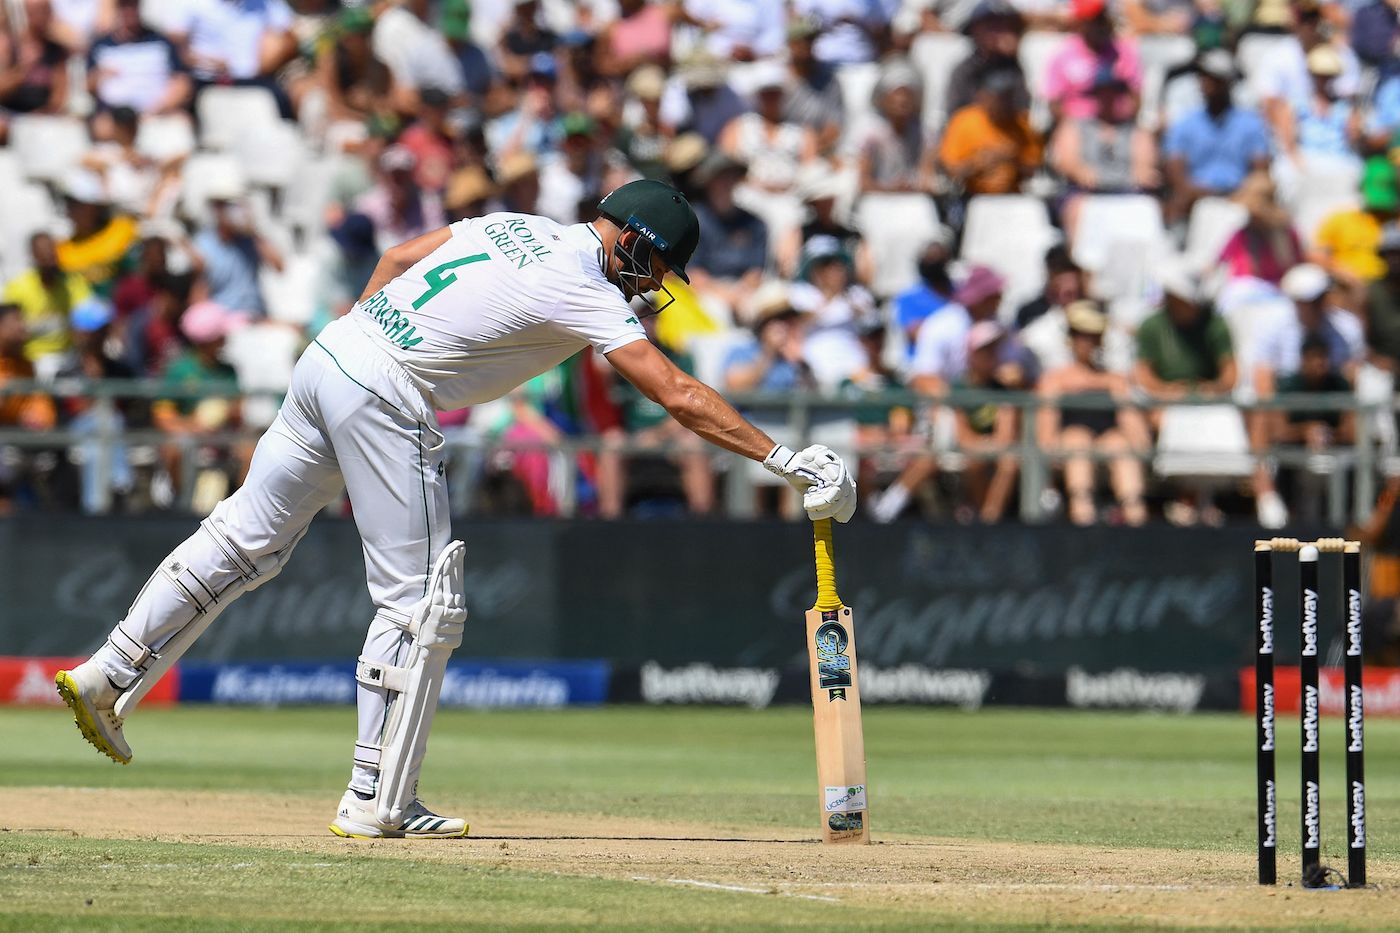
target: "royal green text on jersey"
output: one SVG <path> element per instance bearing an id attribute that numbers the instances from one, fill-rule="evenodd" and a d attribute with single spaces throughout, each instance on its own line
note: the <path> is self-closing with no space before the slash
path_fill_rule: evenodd
<path id="1" fill-rule="evenodd" d="M 513 262 L 519 270 L 539 258 L 552 254 L 546 245 L 536 238 L 534 231 L 528 226 L 523 218 L 516 217 L 505 221 L 497 221 L 484 226 L 483 231 L 505 258 Z"/>
<path id="2" fill-rule="evenodd" d="M 407 315 L 392 306 L 383 290 L 379 290 L 362 305 L 362 310 L 375 320 L 393 343 L 404 349 L 409 349 L 421 342 L 423 338 L 416 335 L 416 329 Z"/>

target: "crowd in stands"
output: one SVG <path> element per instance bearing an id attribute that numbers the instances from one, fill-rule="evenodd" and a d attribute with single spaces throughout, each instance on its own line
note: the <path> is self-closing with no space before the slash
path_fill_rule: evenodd
<path id="1" fill-rule="evenodd" d="M 1043 502 L 1073 523 L 1221 522 L 1224 505 L 1276 528 L 1317 501 L 1315 477 L 1339 469 L 1359 430 L 1394 448 L 1394 419 L 1362 425 L 1348 406 L 1272 409 L 1270 401 L 1321 393 L 1388 402 L 1400 356 L 1400 3 L 1395 0 L 25 0 L 4 0 L 0 14 L 0 433 L 64 431 L 63 446 L 0 445 L 0 507 L 138 508 L 184 502 L 207 508 L 237 482 L 298 353 L 326 322 L 350 310 L 384 249 L 454 220 L 505 209 L 588 222 L 601 195 L 638 176 L 668 180 L 692 199 L 702 239 L 673 305 L 648 325 L 671 357 L 735 398 L 782 443 L 809 436 L 858 462 L 867 514 L 879 521 L 920 514 L 990 522 L 1016 515 L 1027 439 L 1042 451 L 1058 494 Z M 720 509 L 722 461 L 586 352 L 495 404 L 441 415 L 448 433 L 479 452 L 455 461 L 474 508 L 619 516 L 670 498 L 672 509 L 701 515 Z M 59 387 L 96 379 L 150 379 L 168 388 L 106 404 Z M 793 498 L 755 466 L 756 509 L 793 515 Z M 808 410 L 801 426 L 763 399 L 813 393 L 842 403 Z M 155 432 L 155 444 L 102 444 L 121 430 Z M 1162 452 L 1206 457 L 1209 468 L 1171 467 Z"/>

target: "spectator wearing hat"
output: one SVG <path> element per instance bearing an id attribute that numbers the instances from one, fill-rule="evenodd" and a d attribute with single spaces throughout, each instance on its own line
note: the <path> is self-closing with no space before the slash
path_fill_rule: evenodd
<path id="1" fill-rule="evenodd" d="M 161 460 L 175 492 L 179 493 L 183 458 L 188 442 L 238 425 L 240 416 L 239 399 L 227 397 L 238 388 L 236 371 L 221 358 L 227 337 L 244 319 L 214 301 L 202 300 L 189 307 L 180 318 L 180 329 L 190 347 L 172 360 L 163 373 L 162 381 L 166 388 L 179 391 L 179 397 L 154 401 L 151 412 L 154 426 L 172 439 L 161 448 Z M 212 390 L 207 397 L 204 390 Z"/>
<path id="2" fill-rule="evenodd" d="M 1065 118 L 1056 128 L 1050 142 L 1050 164 L 1072 187 L 1063 207 L 1065 227 L 1072 237 L 1077 224 L 1080 193 L 1119 194 L 1156 190 L 1161 184 L 1156 143 L 1153 134 L 1139 126 L 1126 105 L 1132 103 L 1128 87 L 1111 69 L 1104 68 L 1094 78 L 1093 93 L 1096 109 L 1092 115 L 1082 118 Z"/>
<path id="3" fill-rule="evenodd" d="M 1069 519 L 1079 526 L 1094 524 L 1099 516 L 1095 498 L 1096 458 L 1107 459 L 1111 486 L 1119 506 L 1124 524 L 1139 526 L 1149 517 L 1143 500 L 1144 486 L 1143 456 L 1151 447 L 1147 423 L 1141 412 L 1131 406 L 1130 384 L 1126 377 L 1103 368 L 1103 342 L 1109 319 L 1095 302 L 1082 300 L 1071 303 L 1065 310 L 1071 361 L 1042 375 L 1038 394 L 1049 403 L 1039 409 L 1037 429 L 1041 446 L 1062 461 Z"/>
<path id="4" fill-rule="evenodd" d="M 197 93 L 212 84 L 263 87 L 273 95 L 284 119 L 294 119 L 289 98 L 274 76 L 278 70 L 296 57 L 298 50 L 296 38 L 292 30 L 293 13 L 284 0 L 263 0 L 257 3 L 245 3 L 240 0 L 188 0 L 174 6 L 169 35 L 192 73 Z"/>
<path id="5" fill-rule="evenodd" d="M 748 103 L 728 84 L 729 63 L 703 52 L 693 54 L 682 63 L 677 73 L 678 80 L 669 84 L 661 102 L 660 117 L 663 125 L 670 127 L 676 133 L 697 132 L 711 147 L 715 146 L 724 127 L 738 115 L 749 110 Z"/>
<path id="6" fill-rule="evenodd" d="M 472 165 L 456 170 L 449 180 L 444 199 L 444 204 L 450 222 L 467 218 L 483 216 L 494 209 L 496 188 L 490 176 L 481 166 Z"/>
<path id="7" fill-rule="evenodd" d="M 1250 171 L 1267 169 L 1271 151 L 1270 133 L 1264 121 L 1254 110 L 1235 106 L 1232 99 L 1232 89 L 1238 77 L 1232 57 L 1222 49 L 1214 49 L 1200 56 L 1195 65 L 1204 101 L 1203 108 L 1186 114 L 1168 127 L 1162 147 L 1169 193 L 1165 211 L 1169 221 L 1180 222 L 1187 218 L 1195 201 L 1206 195 L 1228 196 L 1237 191 Z"/>
<path id="8" fill-rule="evenodd" d="M 1030 98 L 1018 57 L 1019 44 L 1025 29 L 1025 21 L 1018 9 L 1005 0 L 979 0 L 961 30 L 973 41 L 973 51 L 954 68 L 948 82 L 944 110 L 949 115 L 972 104 L 987 75 L 993 72 L 1012 71 L 1019 80 L 1015 93 L 1016 110 L 1029 110 Z"/>
<path id="9" fill-rule="evenodd" d="M 499 75 L 488 52 L 473 40 L 471 29 L 471 0 L 443 0 L 439 8 L 438 30 L 447 42 L 458 63 L 462 76 L 464 88 L 474 104 L 480 106 L 485 104 L 489 95 L 497 86 Z"/>
<path id="10" fill-rule="evenodd" d="M 1285 25 L 1297 41 L 1282 44 L 1262 60 L 1258 69 L 1250 75 L 1250 87 L 1256 94 L 1261 110 L 1276 127 L 1280 121 L 1278 112 L 1280 108 L 1304 109 L 1313 93 L 1315 79 L 1310 72 L 1308 56 L 1316 48 L 1330 45 L 1340 56 L 1340 72 L 1333 80 L 1335 93 L 1341 98 L 1350 99 L 1361 90 L 1360 63 L 1352 49 L 1343 42 L 1334 42 L 1332 36 L 1337 24 L 1328 22 L 1330 12 L 1342 9 L 1334 4 L 1310 0 L 1292 0 L 1291 15 Z"/>
<path id="11" fill-rule="evenodd" d="M 210 219 L 196 235 L 193 244 L 198 259 L 199 273 L 190 296 L 195 302 L 207 300 L 252 318 L 262 318 L 266 312 L 259 279 L 259 270 L 264 264 L 277 271 L 282 270 L 283 260 L 278 249 L 258 233 L 245 198 L 246 192 L 241 179 L 231 176 L 212 180 L 208 191 Z"/>
<path id="12" fill-rule="evenodd" d="M 1343 303 L 1351 307 L 1357 307 L 1355 296 L 1368 284 L 1386 271 L 1377 252 L 1383 227 L 1394 220 L 1400 212 L 1400 188 L 1395 167 L 1386 156 L 1372 156 L 1363 165 L 1361 185 L 1362 205 L 1358 208 L 1345 208 L 1325 218 L 1315 232 L 1313 261 L 1324 268 L 1344 288 Z"/>
<path id="13" fill-rule="evenodd" d="M 1020 412 L 1016 406 L 992 401 L 977 402 L 954 407 L 957 449 L 972 455 L 962 473 L 964 484 L 978 519 L 989 524 L 1001 521 L 1011 501 L 1019 471 L 1018 443 L 1021 429 Z M 955 383 L 958 388 L 979 393 L 999 394 L 1010 389 L 1001 379 L 1001 348 L 1007 337 L 1006 330 L 994 320 L 983 320 L 969 328 L 966 340 L 967 369 Z"/>
<path id="14" fill-rule="evenodd" d="M 692 286 L 705 304 L 719 313 L 720 320 L 742 309 L 761 282 L 767 264 L 769 236 L 767 226 L 759 218 L 738 206 L 734 198 L 735 189 L 745 175 L 746 167 L 722 153 L 710 154 L 696 171 L 696 181 L 703 187 L 703 198 L 694 204 L 701 235 L 690 266 Z"/>
<path id="15" fill-rule="evenodd" d="M 69 50 L 50 36 L 54 17 L 48 0 L 24 0 L 22 5 L 24 16 L 22 29 L 9 23 L 0 32 L 0 130 L 8 131 L 8 115 L 15 113 L 56 114 L 67 105 Z"/>
<path id="16" fill-rule="evenodd" d="M 1015 108 L 1016 75 L 1009 71 L 989 73 L 973 104 L 956 112 L 950 119 L 937 152 L 937 163 L 967 196 L 1016 193 L 1042 162 L 1043 146 L 1039 135 L 1030 125 L 1028 114 Z"/>
<path id="17" fill-rule="evenodd" d="M 429 0 L 392 0 L 388 4 L 379 6 L 371 34 L 371 47 L 375 58 L 384 63 L 392 74 L 394 93 L 393 106 L 401 115 L 410 116 L 418 110 L 420 89 L 431 87 L 446 91 L 455 100 L 464 92 L 465 84 L 461 63 L 446 38 L 429 20 Z"/>
<path id="18" fill-rule="evenodd" d="M 439 195 L 435 192 L 422 190 L 413 181 L 418 162 L 416 156 L 407 148 L 396 145 L 385 149 L 378 159 L 378 178 L 374 186 L 354 201 L 354 210 L 369 217 L 374 223 L 377 243 L 381 252 L 444 225 L 445 219 Z"/>
<path id="19" fill-rule="evenodd" d="M 618 129 L 613 142 L 614 147 L 625 155 L 629 162 L 643 177 L 658 180 L 666 180 L 669 174 L 666 162 L 666 151 L 673 134 L 673 128 L 663 124 L 660 115 L 662 97 L 666 87 L 666 73 L 659 65 L 647 64 L 632 72 L 626 80 L 625 89 L 628 100 L 636 102 L 636 107 L 626 108 L 630 116 Z"/>
<path id="20" fill-rule="evenodd" d="M 805 214 L 801 226 L 786 228 L 775 249 L 775 257 L 780 274 L 788 278 L 796 277 L 804 248 L 816 236 L 834 237 L 853 259 L 857 281 L 869 282 L 873 263 L 867 245 L 858 231 L 844 223 L 837 216 L 838 201 L 847 191 L 847 185 L 828 163 L 818 160 L 804 166 L 798 173 L 795 191 L 804 206 Z"/>
<path id="21" fill-rule="evenodd" d="M 834 67 L 818 58 L 814 52 L 815 41 L 820 32 L 820 23 L 808 17 L 799 17 L 790 22 L 787 35 L 787 70 L 786 95 L 782 119 L 786 122 L 802 124 L 816 134 L 818 153 L 824 157 L 834 154 L 841 135 L 844 121 L 844 102 Z"/>
<path id="22" fill-rule="evenodd" d="M 517 213 L 538 213 L 538 201 L 540 194 L 540 175 L 536 159 L 527 152 L 518 152 L 503 159 L 497 169 L 496 178 L 500 193 L 500 205 L 502 210 Z"/>
<path id="23" fill-rule="evenodd" d="M 913 389 L 928 395 L 943 395 L 966 369 L 966 340 L 968 331 L 976 322 L 995 319 L 1005 290 L 1005 279 L 988 266 L 977 265 L 972 267 L 954 292 L 952 302 L 926 319 L 919 329 L 909 370 Z"/>
<path id="24" fill-rule="evenodd" d="M 754 3 L 749 0 L 683 0 L 679 5 L 680 21 L 700 28 L 704 33 L 704 46 L 707 53 L 717 59 L 738 62 L 750 62 L 775 56 L 781 51 L 784 39 L 785 17 L 784 5 L 775 3 Z"/>
<path id="25" fill-rule="evenodd" d="M 66 175 L 63 185 L 65 209 L 72 224 L 71 236 L 57 245 L 58 260 L 64 270 L 81 274 L 93 289 L 104 296 L 109 296 L 119 273 L 138 239 L 139 228 L 135 218 L 113 205 L 104 180 L 94 172 L 84 169 L 73 169 Z"/>
<path id="26" fill-rule="evenodd" d="M 126 446 L 119 441 L 125 429 L 144 426 L 148 418 L 147 407 L 138 400 L 121 400 L 114 409 L 95 405 L 90 397 L 72 396 L 62 400 L 61 413 L 65 428 L 82 439 L 77 445 L 82 509 L 89 514 L 101 512 L 104 500 L 110 501 L 110 494 L 125 495 L 134 487 L 134 480 Z M 135 378 L 137 373 L 118 356 L 119 341 L 113 338 L 114 309 L 108 302 L 93 296 L 74 308 L 71 320 L 74 347 L 71 359 L 58 375 L 60 379 L 91 381 Z M 104 434 L 113 439 L 105 452 L 108 457 L 105 476 L 99 466 L 104 454 L 99 436 Z"/>
<path id="27" fill-rule="evenodd" d="M 100 111 L 125 106 L 139 114 L 170 114 L 187 107 L 192 95 L 193 84 L 175 46 L 167 37 L 143 24 L 139 0 L 115 0 L 115 13 L 112 30 L 94 40 L 87 54 L 87 74 L 88 88 Z"/>
<path id="28" fill-rule="evenodd" d="M 513 0 L 513 12 L 510 22 L 502 34 L 497 49 L 497 57 L 502 71 L 508 79 L 514 82 L 521 82 L 537 65 L 534 60 L 537 55 L 553 55 L 559 43 L 559 36 L 544 23 L 538 0 Z"/>
<path id="29" fill-rule="evenodd" d="M 599 65 L 605 74 L 620 77 L 630 75 L 643 66 L 651 65 L 664 69 L 670 62 L 672 27 L 678 12 L 672 4 L 647 0 L 618 0 L 618 17 L 608 24 L 599 35 Z"/>
<path id="30" fill-rule="evenodd" d="M 1235 388 L 1237 373 L 1235 354 L 1228 325 L 1201 297 L 1199 282 L 1180 263 L 1163 263 L 1156 270 L 1163 306 L 1138 327 L 1134 380 L 1141 390 L 1157 402 L 1172 402 L 1194 396 L 1210 398 L 1226 396 Z"/>
<path id="31" fill-rule="evenodd" d="M 932 139 L 923 127 L 920 113 L 921 107 L 922 83 L 917 72 L 906 60 L 895 60 L 882 66 L 873 95 L 874 112 L 866 115 L 862 124 L 850 129 L 861 192 L 920 192 L 928 190 L 932 183 L 932 156 Z"/>
<path id="32" fill-rule="evenodd" d="M 923 323 L 950 303 L 954 290 L 948 266 L 953 258 L 952 243 L 952 230 L 941 226 L 929 239 L 919 254 L 917 264 L 919 280 L 894 298 L 894 317 L 903 338 L 906 359 L 912 357 L 918 332 Z"/>
<path id="33" fill-rule="evenodd" d="M 9 382 L 34 380 L 37 374 L 26 350 L 31 340 L 25 324 L 25 314 L 18 305 L 7 302 L 0 304 L 0 390 Z M 0 429 L 21 429 L 37 432 L 50 431 L 56 423 L 56 409 L 52 399 L 42 392 L 11 392 L 0 391 Z M 14 511 L 16 499 L 26 492 L 36 471 L 37 452 L 31 447 L 10 447 L 0 445 L 0 518 Z"/>
<path id="34" fill-rule="evenodd" d="M 1383 275 L 1368 284 L 1364 309 L 1367 342 L 1371 362 L 1393 375 L 1400 373 L 1400 227 L 1393 223 L 1385 226 L 1378 249 L 1386 270 Z"/>
<path id="35" fill-rule="evenodd" d="M 789 298 L 792 306 L 802 313 L 802 324 L 805 334 L 804 354 L 819 384 L 824 388 L 831 389 L 861 372 L 867 362 L 865 353 L 858 340 L 858 335 L 864 325 L 880 318 L 874 299 L 866 289 L 854 282 L 853 260 L 836 237 L 819 236 L 811 239 L 804 247 L 797 282 L 790 287 Z"/>
<path id="36" fill-rule="evenodd" d="M 584 219 L 582 212 L 595 205 L 604 192 L 602 186 L 604 163 L 603 154 L 595 139 L 596 128 L 593 119 L 585 113 L 566 114 L 562 122 L 564 139 L 559 152 L 543 160 L 539 173 L 540 194 L 538 200 L 539 212 L 563 224 L 572 224 Z"/>
<path id="37" fill-rule="evenodd" d="M 1323 43 L 1315 46 L 1307 55 L 1306 62 L 1311 84 L 1307 95 L 1296 101 L 1279 100 L 1268 110 L 1282 158 L 1276 172 L 1354 171 L 1358 163 L 1357 149 L 1363 138 L 1362 114 L 1348 99 L 1339 96 L 1337 88 L 1343 65 L 1341 55 L 1333 45 Z"/>
<path id="38" fill-rule="evenodd" d="M 1289 399 L 1318 401 L 1317 395 L 1353 395 L 1353 384 L 1335 367 L 1327 341 L 1316 334 L 1305 337 L 1300 347 L 1298 372 L 1278 380 L 1278 395 L 1286 408 L 1259 413 L 1269 420 L 1272 444 L 1303 449 L 1314 455 L 1330 454 L 1334 447 L 1350 445 L 1355 442 L 1356 413 L 1351 407 L 1330 409 L 1287 407 Z M 1292 474 L 1294 485 L 1294 516 L 1297 521 L 1319 524 L 1325 521 L 1321 506 L 1326 497 L 1319 475 L 1310 471 L 1299 470 Z"/>
<path id="39" fill-rule="evenodd" d="M 1044 93 L 1049 102 L 1052 114 L 1058 119 L 1086 119 L 1094 116 L 1099 108 L 1093 88 L 1100 73 L 1105 72 L 1123 83 L 1125 91 L 1116 101 L 1119 119 L 1127 121 L 1136 113 L 1142 78 L 1141 67 L 1135 40 L 1115 35 L 1114 26 L 1104 0 L 1072 0 L 1071 7 L 1077 30 L 1048 62 L 1044 82 Z"/>
<path id="40" fill-rule="evenodd" d="M 1293 307 L 1280 309 L 1256 329 L 1252 354 L 1255 392 L 1260 400 L 1268 400 L 1277 395 L 1284 380 L 1297 375 L 1301 368 L 1303 343 L 1309 340 L 1320 341 L 1327 349 L 1330 367 L 1351 381 L 1365 355 L 1364 327 L 1353 314 L 1333 305 L 1329 299 L 1333 283 L 1326 270 L 1316 264 L 1306 263 L 1292 268 L 1282 279 L 1281 287 Z M 1273 412 L 1260 410 L 1252 413 L 1249 420 L 1251 442 L 1260 460 L 1253 479 L 1259 520 L 1267 527 L 1280 527 L 1287 522 L 1288 512 L 1275 487 L 1274 477 L 1262 456 L 1279 432 L 1279 421 Z"/>
<path id="41" fill-rule="evenodd" d="M 54 238 L 46 232 L 37 232 L 30 237 L 29 244 L 32 266 L 5 284 L 3 296 L 4 304 L 20 307 L 25 340 L 24 355 L 42 377 L 51 377 L 61 365 L 70 344 L 68 317 L 74 307 L 90 295 L 91 289 L 86 279 L 78 273 L 64 270 L 59 263 Z"/>
<path id="42" fill-rule="evenodd" d="M 800 167 L 816 158 L 817 141 L 815 133 L 805 125 L 784 121 L 788 76 L 783 66 L 775 62 L 764 62 L 753 65 L 751 71 L 755 109 L 737 116 L 726 125 L 718 140 L 718 148 L 732 158 L 748 165 L 747 184 L 769 193 L 786 193 L 792 188 Z"/>

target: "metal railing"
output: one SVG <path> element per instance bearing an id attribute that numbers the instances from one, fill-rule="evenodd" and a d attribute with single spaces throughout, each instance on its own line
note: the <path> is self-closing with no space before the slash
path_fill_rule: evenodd
<path id="1" fill-rule="evenodd" d="M 834 424 L 852 424 L 856 412 L 903 407 L 917 413 L 921 428 L 911 441 L 860 444 L 854 451 L 862 456 L 911 457 L 928 453 L 943 460 L 947 471 L 966 461 L 993 460 L 1014 453 L 1019 461 L 1020 518 L 1028 523 L 1044 520 L 1043 495 L 1064 452 L 1042 447 L 1036 427 L 1036 413 L 1058 401 L 1035 393 L 958 389 L 937 399 L 903 390 L 859 394 L 775 393 L 730 394 L 729 401 L 764 425 L 782 424 L 786 436 L 802 444 Z M 111 471 L 117 449 L 176 445 L 185 453 L 180 486 L 188 500 L 196 458 L 188 455 L 201 448 L 225 448 L 257 439 L 262 429 L 225 430 L 195 435 L 174 435 L 151 428 L 125 428 L 117 416 L 120 401 L 231 399 L 280 401 L 281 392 L 245 391 L 207 386 L 177 387 L 155 380 L 64 380 L 48 383 L 13 381 L 0 385 L 0 400 L 12 395 L 42 393 L 56 400 L 80 398 L 93 403 L 92 429 L 76 431 L 65 425 L 42 432 L 0 426 L 0 448 L 93 450 L 100 512 L 110 507 Z M 1289 394 L 1244 405 L 1222 398 L 1187 398 L 1162 403 L 1142 397 L 1124 404 L 1105 398 L 1074 396 L 1071 405 L 1076 410 L 1115 410 L 1126 405 L 1146 411 L 1180 406 L 1229 404 L 1243 412 L 1280 411 L 1292 414 L 1354 413 L 1356 429 L 1352 443 L 1320 451 L 1289 445 L 1274 445 L 1249 455 L 1325 477 L 1328 521 L 1335 526 L 1367 518 L 1375 501 L 1381 458 L 1393 453 L 1394 431 L 1379 433 L 1386 441 L 1385 450 L 1378 443 L 1377 425 L 1396 414 L 1395 402 L 1363 403 L 1350 393 Z M 543 451 L 553 454 L 561 472 L 559 506 L 563 514 L 572 514 L 576 501 L 572 461 L 580 453 L 616 452 L 625 455 L 662 455 L 678 452 L 674 446 L 620 442 L 598 436 L 569 436 L 554 444 L 507 442 L 459 429 L 447 431 L 446 451 L 455 462 L 478 462 L 498 451 L 520 452 Z M 989 404 L 1017 408 L 1021 423 L 1015 443 L 1005 448 L 961 449 L 953 442 L 938 442 L 928 424 L 937 409 L 970 409 Z M 739 518 L 752 514 L 753 484 L 735 455 L 714 450 L 714 465 L 725 474 L 725 511 Z M 1074 453 L 1104 462 L 1124 455 L 1089 451 Z M 1155 447 L 1131 453 L 1150 465 L 1160 451 Z M 455 482 L 454 488 L 470 496 L 470 490 Z M 1347 506 L 1348 478 L 1352 477 L 1350 502 Z"/>

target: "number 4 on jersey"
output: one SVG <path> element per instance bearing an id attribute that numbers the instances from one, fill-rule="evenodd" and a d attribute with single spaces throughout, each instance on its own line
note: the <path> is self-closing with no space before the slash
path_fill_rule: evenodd
<path id="1" fill-rule="evenodd" d="M 418 310 L 427 302 L 457 280 L 456 275 L 449 271 L 458 267 L 489 259 L 489 255 L 485 253 L 481 253 L 454 259 L 433 268 L 426 273 L 424 278 L 429 287 L 417 298 L 412 303 L 413 310 Z"/>

